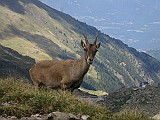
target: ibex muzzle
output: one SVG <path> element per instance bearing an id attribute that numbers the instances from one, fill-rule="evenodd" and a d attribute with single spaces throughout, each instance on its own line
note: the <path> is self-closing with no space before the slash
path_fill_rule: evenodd
<path id="1" fill-rule="evenodd" d="M 96 38 L 93 44 L 91 44 L 89 43 L 87 38 L 86 35 L 84 35 L 85 41 L 84 43 L 81 39 L 81 44 L 83 48 L 84 52 L 84 53 L 81 59 L 77 60 L 69 60 L 71 59 L 59 61 L 53 60 L 47 60 L 41 61 L 32 66 L 32 67 L 30 70 L 30 75 L 34 85 L 40 86 L 43 85 L 48 86 L 54 89 L 63 89 L 63 90 L 67 89 L 72 91 L 75 89 L 79 88 L 83 80 L 84 75 L 88 72 L 90 66 L 93 62 L 93 60 L 99 47 L 100 47 L 100 43 L 98 44 L 96 44 L 97 39 L 98 35 L 96 35 Z"/>

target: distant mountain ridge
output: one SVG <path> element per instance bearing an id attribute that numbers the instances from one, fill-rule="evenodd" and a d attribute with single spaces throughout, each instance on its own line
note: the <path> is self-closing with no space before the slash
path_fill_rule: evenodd
<path id="1" fill-rule="evenodd" d="M 45 59 L 79 59 L 82 54 L 82 49 L 80 45 L 80 42 L 83 37 L 83 32 L 87 35 L 90 42 L 94 39 L 96 32 L 99 33 L 98 42 L 101 42 L 101 47 L 98 52 L 96 56 L 95 60 L 89 71 L 84 79 L 86 84 L 85 86 L 95 89 L 110 92 L 125 86 L 125 87 L 134 86 L 139 86 L 139 82 L 146 81 L 152 84 L 156 84 L 160 82 L 160 62 L 153 58 L 147 54 L 139 52 L 135 49 L 129 47 L 118 39 L 112 38 L 108 35 L 102 33 L 94 27 L 88 25 L 73 18 L 69 15 L 65 14 L 50 7 L 44 4 L 37 0 L 15 0 L 13 5 L 13 0 L 2 0 L 0 3 L 0 17 L 1 21 L 0 26 L 0 43 L 4 46 L 11 48 L 19 53 L 33 58 L 37 61 Z"/>
<path id="2" fill-rule="evenodd" d="M 148 49 L 143 51 L 145 51 L 145 52 L 155 58 L 160 61 L 160 49 Z"/>
<path id="3" fill-rule="evenodd" d="M 77 19 L 86 23 L 94 26 L 105 33 L 109 34 L 109 35 L 122 40 L 125 43 L 137 49 L 145 49 L 160 48 L 160 39 L 159 41 L 160 35 L 159 36 L 160 29 L 159 31 L 160 23 L 160 1 L 158 0 L 148 0 L 150 1 L 142 0 L 100 0 L 102 1 L 96 0 L 92 0 L 92 2 L 90 2 L 90 0 L 81 1 L 83 0 L 66 0 L 68 1 L 60 0 L 53 1 L 49 0 L 39 0 L 41 1 L 48 5 L 61 11 L 67 13 L 71 15 Z"/>

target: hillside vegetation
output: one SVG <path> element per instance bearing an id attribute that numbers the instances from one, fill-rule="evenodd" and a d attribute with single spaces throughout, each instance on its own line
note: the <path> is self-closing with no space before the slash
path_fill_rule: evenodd
<path id="1" fill-rule="evenodd" d="M 128 112 L 121 114 L 115 114 L 111 113 L 108 109 L 99 105 L 96 105 L 89 102 L 80 100 L 79 98 L 66 91 L 54 91 L 50 89 L 43 89 L 45 88 L 38 89 L 31 85 L 27 83 L 22 79 L 16 80 L 12 78 L 1 80 L 0 81 L 0 115 L 4 115 L 15 116 L 20 118 L 24 116 L 30 116 L 33 114 L 46 114 L 52 112 L 58 111 L 60 112 L 71 113 L 77 115 L 89 115 L 91 120 L 152 120 L 140 113 L 135 111 Z"/>
<path id="2" fill-rule="evenodd" d="M 134 49 L 127 46 L 120 41 L 100 32 L 95 28 L 79 21 L 66 14 L 65 14 L 47 6 L 37 0 L 0 0 L 0 43 L 4 46 L 11 48 L 16 51 L 23 55 L 28 56 L 33 58 L 37 61 L 44 59 L 74 59 L 78 59 L 82 54 L 82 49 L 80 45 L 80 42 L 82 38 L 82 34 L 85 33 L 88 37 L 90 43 L 95 37 L 96 32 L 100 34 L 97 42 L 101 42 L 101 46 L 92 66 L 84 79 L 85 81 L 82 86 L 88 89 L 94 89 L 109 92 L 113 91 L 120 88 L 124 86 L 138 86 L 141 81 L 145 81 L 156 84 L 160 81 L 160 62 L 144 53 L 139 52 Z"/>
<path id="3" fill-rule="evenodd" d="M 27 81 L 31 82 L 28 80 L 30 79 L 29 74 L 29 70 L 31 66 L 35 63 L 35 60 L 27 56 L 23 56 L 17 52 L 9 48 L 5 47 L 1 45 L 0 46 L 0 78 L 4 78 L 13 77 L 18 78 L 20 77 L 27 78 Z"/>

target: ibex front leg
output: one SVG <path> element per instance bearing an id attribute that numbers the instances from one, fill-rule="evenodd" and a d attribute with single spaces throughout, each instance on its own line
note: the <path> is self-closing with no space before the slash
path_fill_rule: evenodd
<path id="1" fill-rule="evenodd" d="M 60 84 L 62 90 L 65 90 L 70 88 L 71 83 L 69 82 L 69 78 L 68 77 L 64 77 L 61 82 L 61 86 Z"/>
<path id="2" fill-rule="evenodd" d="M 73 92 L 74 90 L 79 88 L 83 81 L 83 79 L 80 80 L 76 82 L 70 86 L 70 91 Z"/>

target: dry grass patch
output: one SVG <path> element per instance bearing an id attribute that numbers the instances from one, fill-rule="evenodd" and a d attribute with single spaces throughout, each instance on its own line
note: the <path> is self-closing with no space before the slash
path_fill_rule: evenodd
<path id="1" fill-rule="evenodd" d="M 51 112 L 58 111 L 68 113 L 72 113 L 76 115 L 83 115 L 83 114 L 91 116 L 91 118 L 96 120 L 99 119 L 105 120 L 111 117 L 111 113 L 105 108 L 97 105 L 93 105 L 87 102 L 80 101 L 76 99 L 74 95 L 67 91 L 54 91 L 50 89 L 41 89 L 39 90 L 33 86 L 22 81 L 20 80 L 6 79 L 4 80 L 0 80 L 0 113 L 1 115 L 5 114 L 10 115 L 14 115 L 18 117 L 27 116 L 38 113 L 43 114 L 49 113 Z"/>

